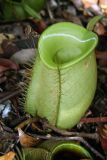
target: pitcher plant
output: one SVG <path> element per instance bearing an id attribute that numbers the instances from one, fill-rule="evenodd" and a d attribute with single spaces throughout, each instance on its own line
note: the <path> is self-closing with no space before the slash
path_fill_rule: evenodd
<path id="1" fill-rule="evenodd" d="M 96 22 L 102 18 L 102 16 L 97 16 L 92 19 L 88 24 L 87 29 L 83 27 L 73 23 L 69 22 L 62 22 L 54 24 L 45 30 L 42 34 L 39 40 L 38 45 L 38 53 L 35 60 L 32 72 L 31 79 L 27 91 L 26 99 L 25 104 L 25 110 L 34 116 L 38 115 L 41 117 L 48 119 L 49 123 L 59 128 L 66 129 L 71 128 L 77 124 L 84 115 L 91 103 L 93 99 L 95 93 L 97 80 L 97 69 L 96 62 L 95 51 L 94 51 L 98 41 L 98 36 L 94 33 L 92 31 Z"/>

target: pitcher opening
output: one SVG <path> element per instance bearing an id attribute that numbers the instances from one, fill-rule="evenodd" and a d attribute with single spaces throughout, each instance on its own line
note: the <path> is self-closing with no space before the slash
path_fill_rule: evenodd
<path id="1" fill-rule="evenodd" d="M 56 147 L 54 151 L 53 152 L 52 156 L 52 160 L 75 160 L 88 159 L 92 160 L 92 158 L 88 151 L 84 148 L 78 145 L 71 143 L 66 144 L 68 143 L 63 144 L 65 143 L 62 144 Z"/>
<path id="2" fill-rule="evenodd" d="M 87 30 L 82 27 L 72 23 L 66 22 L 60 22 L 62 23 L 55 24 L 46 30 L 42 35 L 39 41 L 38 47 L 40 56 L 45 65 L 49 65 L 47 66 L 51 68 L 56 68 L 58 63 L 58 65 L 62 68 L 64 68 L 66 67 L 74 64 L 85 57 L 93 51 L 97 43 L 98 39 L 96 34 Z"/>

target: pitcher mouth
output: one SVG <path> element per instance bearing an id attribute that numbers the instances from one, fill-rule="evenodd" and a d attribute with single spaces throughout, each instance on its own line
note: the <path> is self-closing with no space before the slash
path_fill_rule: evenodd
<path id="1" fill-rule="evenodd" d="M 90 160 L 92 160 L 92 158 L 88 151 L 82 147 L 78 145 L 71 143 L 73 144 L 69 143 L 65 143 L 64 145 L 64 143 L 58 146 L 53 150 L 51 160 L 68 160 L 75 159 L 73 160 L 81 159 L 85 159 L 90 158 Z"/>
<path id="2" fill-rule="evenodd" d="M 97 44 L 98 40 L 98 38 L 96 34 L 90 31 L 89 31 L 82 27 L 72 23 L 68 22 L 61 22 L 56 24 L 55 24 L 46 29 L 42 34 L 40 40 L 39 38 L 38 48 L 41 60 L 42 60 L 44 64 L 50 68 L 55 69 L 56 69 L 58 65 L 61 68 L 65 68 L 69 66 L 73 65 L 80 61 L 93 52 L 94 49 Z M 78 32 L 81 31 L 80 33 Z"/>

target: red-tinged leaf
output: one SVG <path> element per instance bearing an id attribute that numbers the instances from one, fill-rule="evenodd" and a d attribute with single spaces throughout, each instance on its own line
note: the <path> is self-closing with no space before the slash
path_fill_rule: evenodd
<path id="1" fill-rule="evenodd" d="M 41 20 L 37 21 L 35 19 L 31 19 L 31 21 L 35 26 L 35 31 L 39 33 L 43 32 L 46 28 L 47 26 L 45 22 L 46 21 Z"/>
<path id="2" fill-rule="evenodd" d="M 98 132 L 100 137 L 100 141 L 103 149 L 104 149 L 105 153 L 107 153 L 107 126 L 105 125 L 106 126 L 102 126 L 98 128 Z"/>
<path id="3" fill-rule="evenodd" d="M 6 82 L 7 77 L 3 76 L 4 77 L 0 77 L 0 84 L 4 82 L 5 80 Z"/>
<path id="4" fill-rule="evenodd" d="M 44 28 L 45 30 L 47 26 L 45 22 L 46 21 L 41 20 L 36 23 L 38 28 L 38 32 L 40 33 L 44 31 Z"/>
<path id="5" fill-rule="evenodd" d="M 16 70 L 19 68 L 17 64 L 16 64 L 12 61 L 8 59 L 0 58 L 0 69 L 1 67 L 0 72 L 1 70 L 4 71 L 11 69 Z"/>
<path id="6" fill-rule="evenodd" d="M 1 65 L 0 66 L 0 76 L 1 74 L 0 78 L 3 74 L 3 71 L 4 73 L 7 69 L 8 71 L 8 68 Z"/>
<path id="7" fill-rule="evenodd" d="M 98 59 L 107 60 L 107 51 L 96 51 L 96 58 Z"/>

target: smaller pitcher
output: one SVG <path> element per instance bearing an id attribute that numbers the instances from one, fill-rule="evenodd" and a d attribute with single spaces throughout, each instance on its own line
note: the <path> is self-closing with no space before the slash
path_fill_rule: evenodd
<path id="1" fill-rule="evenodd" d="M 25 156 L 25 160 L 31 160 L 29 159 L 36 160 L 34 159 L 39 160 L 83 160 L 81 159 L 93 160 L 93 159 L 90 153 L 82 146 L 76 143 L 72 142 L 60 141 L 49 140 L 44 142 L 39 146 L 37 147 L 39 148 L 28 148 L 24 149 Z"/>

